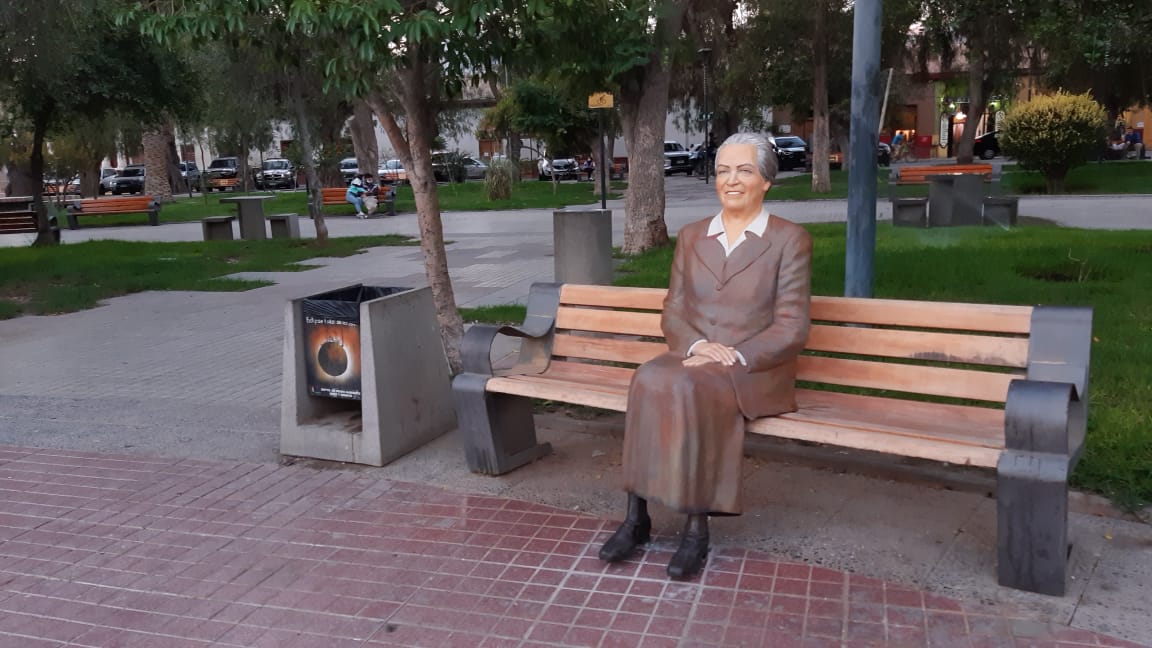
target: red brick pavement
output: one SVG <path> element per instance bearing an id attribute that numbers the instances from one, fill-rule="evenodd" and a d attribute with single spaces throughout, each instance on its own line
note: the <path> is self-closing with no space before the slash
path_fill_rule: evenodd
<path id="1" fill-rule="evenodd" d="M 725 546 L 714 553 L 700 582 L 678 583 L 665 579 L 666 551 L 651 549 L 636 561 L 606 568 L 594 555 L 612 523 L 537 504 L 380 479 L 371 472 L 99 454 L 0 446 L 0 646 L 18 648 L 59 646 L 177 648 L 214 645 L 253 648 L 341 648 L 347 646 L 757 646 L 851 647 L 862 646 L 1032 647 L 1133 646 L 1137 644 L 1026 618 L 1002 607 L 990 609 L 853 574 L 774 560 L 763 554 Z"/>

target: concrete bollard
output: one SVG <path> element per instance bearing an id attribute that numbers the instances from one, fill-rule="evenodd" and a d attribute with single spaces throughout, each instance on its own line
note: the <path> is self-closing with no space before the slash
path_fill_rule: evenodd
<path id="1" fill-rule="evenodd" d="M 554 211 L 553 218 L 554 241 L 554 282 L 559 283 L 570 283 L 610 285 L 613 277 L 612 250 L 612 210 L 590 209 L 566 209 Z"/>

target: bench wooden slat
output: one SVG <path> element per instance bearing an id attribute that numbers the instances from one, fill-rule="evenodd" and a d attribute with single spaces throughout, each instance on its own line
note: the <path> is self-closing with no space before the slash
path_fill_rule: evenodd
<path id="1" fill-rule="evenodd" d="M 781 415 L 794 420 L 802 420 L 850 428 L 879 430 L 916 438 L 943 438 L 958 443 L 1001 449 L 1005 446 L 1004 431 L 1004 411 L 1000 409 L 918 401 L 897 400 L 881 397 L 807 389 L 798 389 L 797 394 L 798 411 Z"/>
<path id="2" fill-rule="evenodd" d="M 152 196 L 142 196 L 138 197 L 127 197 L 88 199 L 83 199 L 75 202 L 79 205 L 81 215 L 96 215 L 103 214 L 149 212 L 152 208 L 152 204 L 154 200 Z"/>
<path id="3" fill-rule="evenodd" d="M 899 169 L 896 184 L 922 184 L 927 182 L 929 177 L 939 175 L 974 174 L 983 174 L 985 182 L 991 180 L 993 170 L 991 164 L 973 164 L 963 165 L 953 164 L 951 165 L 911 166 L 906 166 Z"/>
<path id="4" fill-rule="evenodd" d="M 659 313 L 615 311 L 561 306 L 558 310 L 555 328 L 620 334 L 662 337 L 663 333 L 660 326 L 661 315 Z"/>
<path id="5" fill-rule="evenodd" d="M 939 302 L 913 302 L 901 300 L 866 298 L 829 297 L 813 297 L 810 314 L 813 321 L 846 322 L 864 324 L 1027 335 L 1031 326 L 1032 306 L 1020 306 Z"/>
<path id="6" fill-rule="evenodd" d="M 667 345 L 662 342 L 652 342 L 614 338 L 587 337 L 558 333 L 554 338 L 553 355 L 558 356 L 630 363 L 639 365 L 667 351 Z"/>
<path id="7" fill-rule="evenodd" d="M 999 410 L 929 403 L 894 402 L 890 399 L 798 389 L 797 396 L 800 411 L 749 422 L 749 432 L 943 461 L 966 465 L 994 466 L 1003 447 L 1003 412 Z M 627 385 L 589 384 L 586 375 L 579 381 L 565 380 L 551 370 L 542 376 L 521 376 L 490 379 L 488 390 L 534 398 L 553 400 L 623 412 L 627 403 Z"/>
<path id="8" fill-rule="evenodd" d="M 1011 338 L 917 331 L 821 325 L 812 325 L 806 350 L 873 356 L 1022 368 L 1027 366 L 1028 342 L 1027 338 Z"/>
<path id="9" fill-rule="evenodd" d="M 798 359 L 798 380 L 845 386 L 995 402 L 1005 402 L 1010 381 L 1021 376 L 1014 374 L 879 362 L 801 355 Z"/>
<path id="10" fill-rule="evenodd" d="M 660 288 L 646 288 L 584 285 L 564 284 L 561 289 L 560 303 L 567 305 L 597 306 L 607 308 L 625 308 L 660 311 L 663 307 L 663 302 L 668 289 Z"/>
<path id="11" fill-rule="evenodd" d="M 1023 306 L 942 302 L 914 302 L 906 300 L 812 296 L 811 319 L 822 321 L 986 332 L 1025 335 L 1030 331 L 1032 306 Z M 574 285 L 564 285 L 561 291 L 561 304 L 565 305 L 661 311 L 667 289 Z M 644 335 L 662 335 L 648 332 Z"/>
<path id="12" fill-rule="evenodd" d="M 996 467 L 1001 449 L 956 443 L 936 438 L 918 438 L 893 434 L 887 434 L 877 430 L 865 430 L 834 426 L 811 421 L 794 419 L 787 415 L 751 421 L 746 428 L 749 432 L 771 436 L 822 443 L 889 454 L 941 461 L 962 465 Z"/>

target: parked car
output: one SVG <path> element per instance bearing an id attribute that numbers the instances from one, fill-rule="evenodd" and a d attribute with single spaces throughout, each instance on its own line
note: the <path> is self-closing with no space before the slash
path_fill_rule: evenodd
<path id="1" fill-rule="evenodd" d="M 579 165 L 576 159 L 571 157 L 557 157 L 550 160 L 546 158 L 541 159 L 538 163 L 539 177 L 540 181 L 551 181 L 554 177 L 559 180 L 569 179 L 578 180 L 580 173 Z"/>
<path id="2" fill-rule="evenodd" d="M 356 176 L 360 174 L 359 165 L 357 159 L 353 157 L 342 159 L 339 164 L 340 172 L 345 185 L 349 185 Z"/>
<path id="3" fill-rule="evenodd" d="M 255 173 L 255 185 L 257 189 L 283 188 L 292 189 L 297 188 L 296 170 L 294 166 L 289 160 L 281 158 L 266 159 L 262 164 L 261 169 Z"/>
<path id="4" fill-rule="evenodd" d="M 671 140 L 665 140 L 664 145 L 664 171 L 665 175 L 670 175 L 681 172 L 687 175 L 691 175 L 693 171 L 693 161 L 691 153 L 679 142 Z"/>
<path id="5" fill-rule="evenodd" d="M 408 178 L 407 173 L 401 161 L 397 159 L 391 159 L 393 160 L 381 161 L 378 167 L 377 173 L 381 182 L 400 183 L 408 183 Z"/>
<path id="6" fill-rule="evenodd" d="M 461 161 L 465 170 L 466 179 L 484 179 L 488 168 L 486 164 L 469 156 L 464 156 Z"/>
<path id="7" fill-rule="evenodd" d="M 144 165 L 128 165 L 116 176 L 110 182 L 111 191 L 113 195 L 120 195 L 126 193 L 142 193 L 144 190 L 146 170 Z"/>
<path id="8" fill-rule="evenodd" d="M 181 176 L 193 191 L 201 191 L 201 179 L 202 175 L 196 163 L 190 161 L 188 162 L 180 162 L 178 166 L 180 170 Z"/>
<path id="9" fill-rule="evenodd" d="M 78 195 L 80 192 L 79 186 L 80 182 L 78 175 L 69 180 L 62 180 L 52 177 L 47 176 L 43 178 L 42 193 L 45 195 L 64 195 L 73 194 Z"/>
<path id="10" fill-rule="evenodd" d="M 446 182 L 450 180 L 454 182 L 463 182 L 468 179 L 483 179 L 487 171 L 487 165 L 470 156 L 459 152 L 439 151 L 432 155 L 434 177 L 437 182 Z"/>
<path id="11" fill-rule="evenodd" d="M 214 190 L 224 191 L 231 187 L 235 187 L 239 182 L 238 174 L 239 166 L 239 160 L 235 157 L 221 157 L 212 160 L 209 166 L 202 174 L 202 180 L 208 193 Z"/>
<path id="12" fill-rule="evenodd" d="M 889 145 L 883 142 L 878 142 L 877 151 L 877 162 L 878 166 L 888 167 L 891 163 L 891 149 Z M 843 155 L 838 146 L 834 145 L 829 155 L 829 165 L 831 170 L 840 170 L 843 166 Z"/>
<path id="13" fill-rule="evenodd" d="M 772 143 L 777 155 L 779 170 L 786 171 L 798 168 L 805 168 L 808 163 L 808 147 L 804 140 L 795 136 L 777 136 Z"/>
<path id="14" fill-rule="evenodd" d="M 973 155 L 982 159 L 989 160 L 1000 155 L 1000 149 L 997 138 L 999 131 L 992 131 L 979 136 L 975 138 L 973 151 Z"/>
<path id="15" fill-rule="evenodd" d="M 120 173 L 121 169 L 111 168 L 102 168 L 98 194 L 103 195 L 112 191 L 112 183 L 116 176 Z"/>

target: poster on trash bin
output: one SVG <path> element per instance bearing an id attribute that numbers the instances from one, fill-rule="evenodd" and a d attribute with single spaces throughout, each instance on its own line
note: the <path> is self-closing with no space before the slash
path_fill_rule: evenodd
<path id="1" fill-rule="evenodd" d="M 314 396 L 355 400 L 361 400 L 360 329 L 358 318 L 342 318 L 327 314 L 309 314 L 306 309 L 304 315 L 304 330 L 306 354 L 306 375 L 309 393 Z"/>

